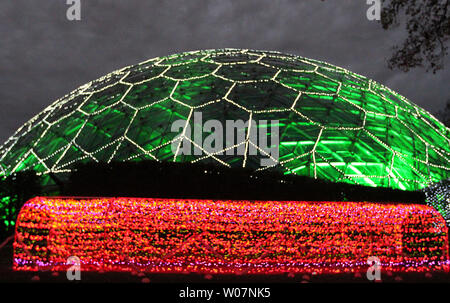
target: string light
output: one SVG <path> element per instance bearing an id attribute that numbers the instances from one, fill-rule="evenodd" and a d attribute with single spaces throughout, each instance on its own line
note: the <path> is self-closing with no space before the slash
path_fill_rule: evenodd
<path id="1" fill-rule="evenodd" d="M 279 159 L 272 159 L 276 168 L 287 174 L 297 174 L 334 181 L 411 190 L 423 189 L 431 183 L 446 179 L 450 176 L 450 159 L 449 130 L 430 114 L 388 88 L 362 76 L 324 62 L 276 52 L 265 52 L 252 50 L 224 49 L 198 51 L 151 59 L 139 64 L 118 70 L 85 85 L 56 101 L 20 128 L 0 149 L 0 176 L 27 169 L 34 169 L 40 174 L 68 172 L 79 162 L 104 162 L 149 159 L 160 161 L 215 161 L 221 165 L 250 167 L 256 170 L 264 170 L 271 167 L 260 167 L 257 161 L 249 161 L 247 153 L 226 158 L 220 156 L 229 148 L 211 154 L 197 146 L 204 154 L 185 158 L 175 157 L 169 150 L 175 134 L 170 133 L 170 122 L 185 118 L 187 126 L 194 111 L 204 111 L 204 117 L 243 119 L 273 118 L 282 122 Z M 243 142 L 235 142 L 233 146 L 250 145 L 263 151 L 247 134 Z M 187 138 L 179 137 L 178 145 Z M 349 163 L 364 163 L 357 167 Z M 342 161 L 344 165 L 333 165 Z"/>
<path id="2" fill-rule="evenodd" d="M 448 230 L 443 219 L 435 209 L 425 205 L 414 205 L 343 202 L 249 201 L 223 201 L 167 199 L 111 198 L 53 198 L 37 197 L 27 202 L 19 214 L 14 245 L 14 269 L 24 271 L 51 270 L 67 270 L 66 259 L 72 255 L 80 258 L 82 271 L 143 271 L 157 273 L 178 273 L 183 272 L 225 274 L 233 273 L 272 274 L 296 272 L 336 273 L 366 271 L 368 257 L 377 256 L 385 270 L 408 272 L 423 272 L 433 270 L 448 270 Z"/>
<path id="3" fill-rule="evenodd" d="M 450 178 L 437 183 L 435 183 L 426 188 L 424 191 L 426 198 L 426 203 L 431 206 L 438 210 L 445 220 L 448 226 L 450 226 Z"/>

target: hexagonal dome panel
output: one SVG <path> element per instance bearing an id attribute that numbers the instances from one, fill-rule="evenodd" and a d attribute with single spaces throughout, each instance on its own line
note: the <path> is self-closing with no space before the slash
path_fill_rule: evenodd
<path id="1" fill-rule="evenodd" d="M 413 190 L 424 188 L 430 183 L 446 179 L 450 176 L 450 151 L 449 130 L 429 113 L 383 85 L 339 67 L 315 60 L 274 52 L 232 49 L 189 52 L 153 59 L 114 72 L 81 87 L 53 103 L 25 124 L 0 147 L 0 176 L 6 176 L 18 171 L 32 169 L 41 174 L 70 172 L 74 165 L 85 162 L 138 161 L 142 159 L 165 161 L 213 162 L 229 167 L 249 167 L 255 170 L 275 169 L 287 174 L 297 174 L 339 182 Z M 248 123 L 250 119 L 269 121 L 259 127 L 268 129 L 272 121 L 278 121 L 279 133 L 279 157 L 272 167 L 261 166 L 257 159 L 265 155 L 250 155 L 248 146 L 259 149 L 258 143 L 249 136 L 241 136 L 240 142 L 235 142 L 235 148 L 246 147 L 243 155 L 230 155 L 224 150 L 209 152 L 200 148 L 200 154 L 174 156 L 170 145 L 182 140 L 171 129 L 173 121 L 182 120 L 195 129 L 194 113 L 202 113 L 202 120 L 241 120 Z M 244 126 L 239 132 L 248 133 L 248 127 Z"/>

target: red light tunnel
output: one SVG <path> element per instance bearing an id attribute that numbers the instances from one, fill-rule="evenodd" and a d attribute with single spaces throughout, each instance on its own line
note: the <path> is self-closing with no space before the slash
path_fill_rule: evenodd
<path id="1" fill-rule="evenodd" d="M 448 270 L 448 231 L 444 220 L 438 212 L 429 206 L 410 204 L 387 204 L 344 202 L 247 201 L 232 201 L 132 198 L 55 198 L 37 197 L 27 202 L 18 216 L 14 246 L 14 269 L 27 271 L 48 270 L 60 271 L 68 269 L 67 260 L 71 255 L 80 258 L 82 271 L 143 271 L 155 273 L 222 273 L 275 274 L 290 272 L 338 273 L 367 270 L 369 256 L 378 257 L 383 268 L 395 271 L 415 271 Z"/>

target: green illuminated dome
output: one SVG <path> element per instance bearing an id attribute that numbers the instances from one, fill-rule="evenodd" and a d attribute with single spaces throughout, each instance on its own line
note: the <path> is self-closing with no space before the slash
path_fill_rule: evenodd
<path id="1" fill-rule="evenodd" d="M 288 174 L 304 175 L 334 181 L 411 190 L 424 188 L 431 182 L 448 179 L 450 167 L 449 129 L 427 112 L 391 90 L 371 80 L 338 67 L 314 60 L 273 52 L 228 49 L 192 52 L 152 59 L 137 65 L 124 68 L 83 86 L 55 102 L 24 125 L 0 147 L 0 175 L 9 175 L 18 170 L 33 169 L 42 174 L 68 172 L 79 162 L 139 161 L 145 159 L 168 161 L 212 162 L 231 167 L 249 167 L 259 171 L 270 167 L 261 167 L 260 156 L 207 154 L 174 157 L 170 144 L 180 135 L 171 131 L 172 122 L 179 119 L 190 120 L 195 112 L 201 112 L 204 120 L 278 120 L 280 137 L 278 161 L 273 168 Z M 237 144 L 257 146 L 258 142 L 252 142 L 247 139 Z"/>

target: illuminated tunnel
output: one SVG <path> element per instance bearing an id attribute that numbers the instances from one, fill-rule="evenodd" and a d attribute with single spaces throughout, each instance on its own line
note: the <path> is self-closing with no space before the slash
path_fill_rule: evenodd
<path id="1" fill-rule="evenodd" d="M 188 200 L 178 199 L 123 198 L 55 198 L 37 197 L 27 202 L 22 209 L 17 220 L 14 247 L 14 269 L 24 271 L 52 270 L 59 271 L 68 269 L 67 259 L 73 255 L 80 259 L 82 271 L 143 271 L 152 273 L 269 274 L 297 272 L 335 273 L 365 271 L 368 267 L 367 261 L 370 256 L 378 257 L 383 269 L 395 271 L 411 271 L 448 270 L 448 230 L 441 215 L 430 206 L 415 204 L 385 204 L 350 202 L 247 201 Z"/>

